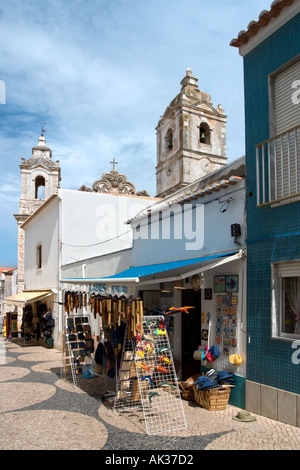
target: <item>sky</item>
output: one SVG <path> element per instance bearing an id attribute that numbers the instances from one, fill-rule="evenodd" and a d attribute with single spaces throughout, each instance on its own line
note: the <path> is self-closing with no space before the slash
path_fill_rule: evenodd
<path id="1" fill-rule="evenodd" d="M 17 266 L 17 222 L 12 214 L 17 214 L 21 188 L 20 169 L 21 158 L 29 159 L 41 133 L 44 122 L 46 145 L 51 148 L 53 161 L 60 160 L 62 189 L 76 189 L 84 184 L 90 187 L 104 172 L 111 171 L 113 157 L 118 163 L 116 169 L 135 185 L 137 191 L 145 189 L 152 196 L 156 196 L 156 127 L 160 117 L 174 97 L 180 92 L 180 83 L 189 67 L 198 79 L 198 89 L 210 94 L 214 107 L 221 103 L 227 115 L 227 151 L 228 163 L 244 155 L 244 114 L 243 61 L 237 49 L 229 45 L 230 41 L 264 10 L 270 10 L 271 0 L 121 0 L 9 0 L 0 0 L 0 148 L 0 266 Z"/>

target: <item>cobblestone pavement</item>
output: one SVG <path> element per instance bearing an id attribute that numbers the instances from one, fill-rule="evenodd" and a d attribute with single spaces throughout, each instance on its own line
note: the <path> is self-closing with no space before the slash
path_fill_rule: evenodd
<path id="1" fill-rule="evenodd" d="M 281 423 L 257 415 L 254 422 L 238 422 L 232 419 L 241 409 L 228 405 L 227 410 L 211 412 L 199 407 L 193 402 L 183 401 L 188 428 L 153 436 L 147 435 L 142 411 L 114 412 L 112 399 L 101 400 L 105 391 L 114 390 L 114 380 L 104 377 L 83 380 L 85 389 L 75 389 L 73 384 L 64 380 L 62 372 L 62 353 L 54 349 L 46 349 L 40 346 L 29 346 L 23 347 L 19 344 L 5 340 L 0 337 L 0 450 L 84 450 L 131 451 L 140 450 L 163 451 L 230 450 L 300 450 L 300 428 Z"/>

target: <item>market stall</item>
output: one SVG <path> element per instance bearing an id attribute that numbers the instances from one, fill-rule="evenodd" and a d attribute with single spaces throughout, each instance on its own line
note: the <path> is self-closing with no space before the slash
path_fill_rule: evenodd
<path id="1" fill-rule="evenodd" d="M 157 434 L 165 431 L 184 428 L 186 424 L 175 368 L 166 328 L 164 316 L 144 316 L 142 299 L 121 297 L 86 292 L 65 291 L 64 296 L 65 329 L 64 336 L 64 365 L 65 379 L 71 370 L 74 387 L 81 387 L 81 380 L 103 375 L 116 379 L 116 389 L 114 395 L 114 410 L 119 412 L 133 408 L 140 407 L 143 411 L 148 434 Z"/>

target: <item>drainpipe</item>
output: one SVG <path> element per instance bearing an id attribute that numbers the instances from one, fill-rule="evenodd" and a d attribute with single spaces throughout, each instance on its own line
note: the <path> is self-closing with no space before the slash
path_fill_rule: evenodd
<path id="1" fill-rule="evenodd" d="M 61 287 L 60 281 L 61 277 L 62 253 L 62 209 L 61 207 L 62 203 L 61 198 L 59 198 L 58 219 L 58 298 L 59 320 L 59 329 L 58 333 L 59 337 L 58 340 L 62 349 L 63 347 L 63 341 L 62 341 L 64 329 L 64 322 L 63 299 L 63 293 Z"/>

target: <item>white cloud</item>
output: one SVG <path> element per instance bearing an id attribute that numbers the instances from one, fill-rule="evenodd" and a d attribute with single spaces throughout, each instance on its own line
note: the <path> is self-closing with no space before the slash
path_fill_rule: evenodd
<path id="1" fill-rule="evenodd" d="M 41 129 L 41 121 L 46 121 L 46 139 L 53 152 L 53 160 L 59 160 L 62 168 L 62 188 L 76 188 L 83 184 L 90 185 L 106 171 L 111 169 L 110 162 L 114 156 L 119 163 L 117 169 L 125 174 L 138 190 L 145 189 L 155 196 L 156 137 L 155 128 L 160 117 L 169 103 L 180 90 L 180 83 L 188 66 L 199 79 L 199 88 L 211 94 L 214 105 L 222 104 L 228 116 L 227 135 L 227 156 L 231 159 L 240 157 L 244 152 L 242 60 L 237 50 L 229 47 L 230 40 L 253 19 L 257 19 L 260 12 L 270 6 L 270 0 L 238 1 L 234 0 L 207 2 L 203 0 L 141 0 L 75 0 L 71 2 L 36 0 L 27 1 L 11 0 L 0 5 L 1 79 L 6 83 L 6 105 L 0 105 L 0 133 L 1 201 L 6 201 L 5 210 L 0 207 L 0 217 L 14 234 L 16 222 L 6 214 L 15 212 L 20 194 L 20 159 L 31 157 L 31 148 L 36 145 Z"/>

